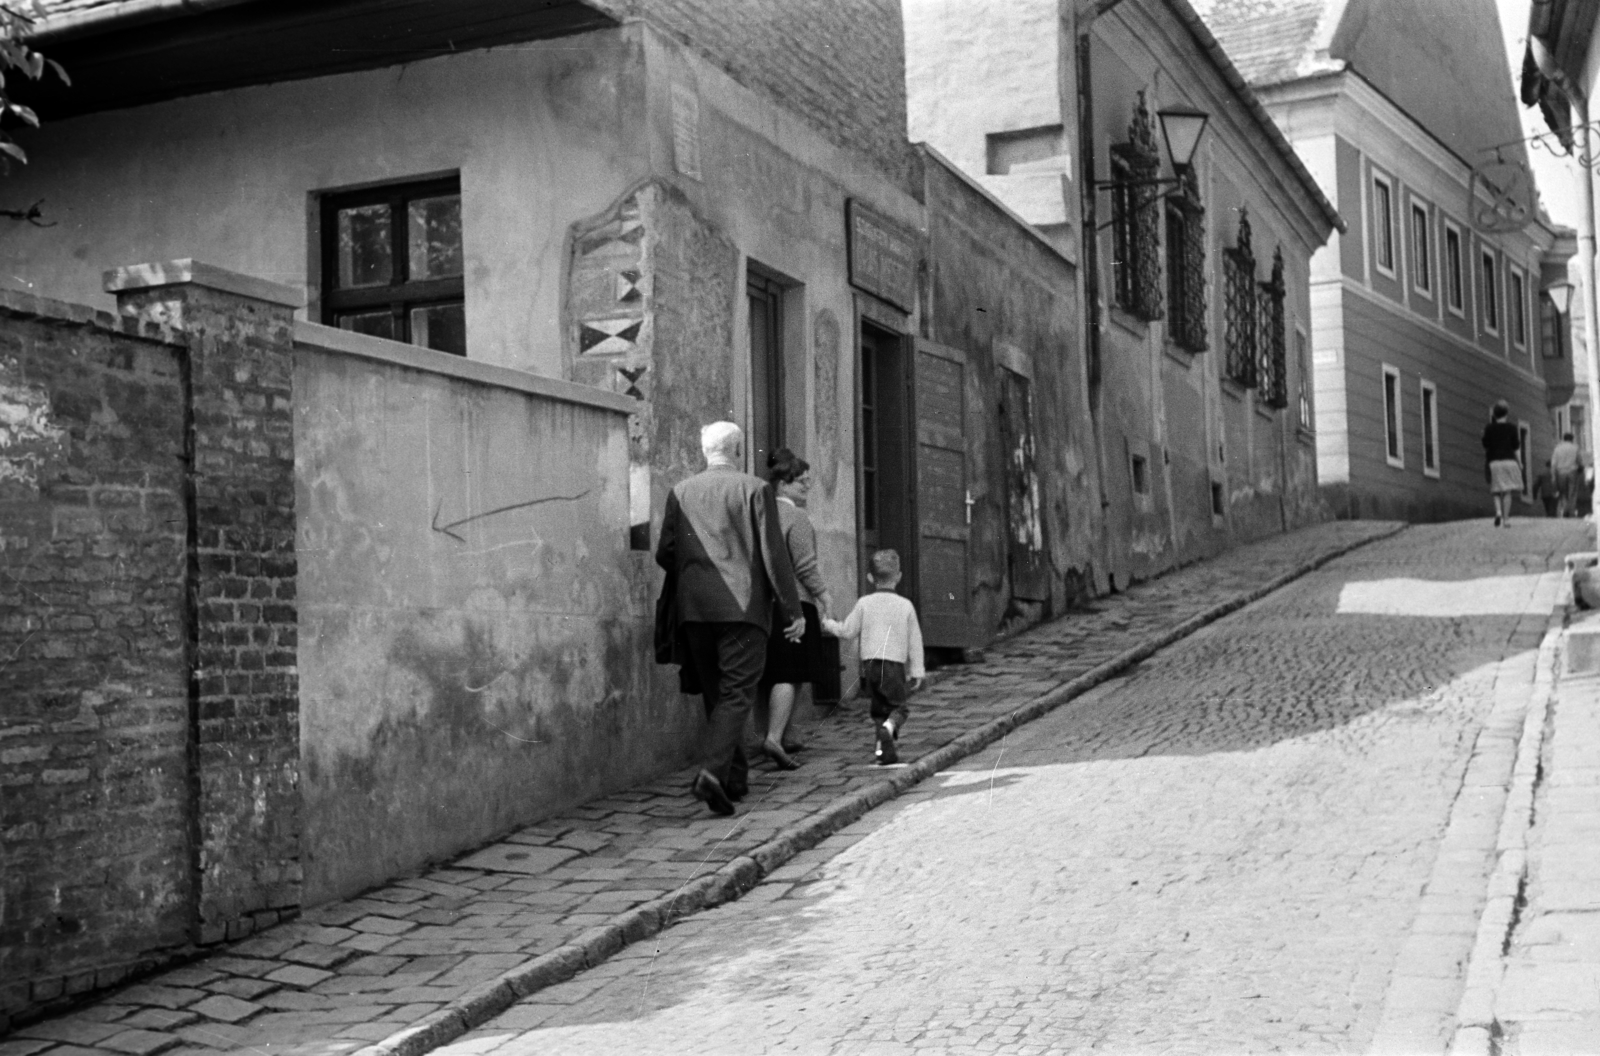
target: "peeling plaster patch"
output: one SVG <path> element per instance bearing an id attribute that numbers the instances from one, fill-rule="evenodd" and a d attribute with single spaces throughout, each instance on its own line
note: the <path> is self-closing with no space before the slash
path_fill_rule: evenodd
<path id="1" fill-rule="evenodd" d="M 1154 556 L 1159 555 L 1167 549 L 1167 541 L 1165 536 L 1158 532 L 1135 532 L 1130 539 L 1131 552 L 1143 556 Z"/>
<path id="2" fill-rule="evenodd" d="M 52 424 L 49 394 L 43 386 L 32 386 L 22 383 L 20 366 L 15 359 L 0 360 L 0 483 L 17 482 L 35 491 L 39 489 L 39 472 L 47 461 L 58 458 L 63 454 L 67 430 Z"/>

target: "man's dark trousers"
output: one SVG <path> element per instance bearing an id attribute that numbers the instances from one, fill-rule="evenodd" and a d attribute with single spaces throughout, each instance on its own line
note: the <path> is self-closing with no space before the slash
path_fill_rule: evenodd
<path id="1" fill-rule="evenodd" d="M 753 623 L 737 623 L 686 622 L 679 628 L 701 687 L 708 722 L 703 755 L 706 769 L 732 794 L 739 794 L 748 784 L 748 765 L 743 746 L 745 726 L 755 700 L 766 657 L 767 633 Z"/>

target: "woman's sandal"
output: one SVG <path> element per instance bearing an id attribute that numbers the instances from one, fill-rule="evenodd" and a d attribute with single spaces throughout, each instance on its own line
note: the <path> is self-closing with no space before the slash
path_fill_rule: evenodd
<path id="1" fill-rule="evenodd" d="M 793 759 L 782 747 L 768 740 L 763 742 L 761 750 L 780 770 L 797 770 L 801 764 Z"/>

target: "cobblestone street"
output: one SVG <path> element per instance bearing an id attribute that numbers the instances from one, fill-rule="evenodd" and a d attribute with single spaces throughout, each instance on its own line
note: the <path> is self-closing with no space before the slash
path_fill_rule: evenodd
<path id="1" fill-rule="evenodd" d="M 1576 528 L 1538 521 L 1500 532 L 1478 524 L 1415 528 L 1338 561 L 1146 661 L 1132 671 L 945 772 L 791 862 L 744 899 L 680 924 L 568 983 L 539 993 L 445 1050 L 455 1056 L 628 1052 L 1359 1052 L 1371 1045 L 1389 1004 L 1436 1018 L 1453 1010 L 1490 862 L 1465 855 L 1449 886 L 1463 925 L 1423 938 L 1444 956 L 1425 1001 L 1393 988 L 1480 730 L 1506 678 L 1527 678 L 1550 608 L 1548 571 L 1583 540 Z M 1413 1051 L 1444 1051 L 1448 1022 L 1430 1045 Z"/>
<path id="2" fill-rule="evenodd" d="M 948 669 L 916 698 L 899 768 L 873 768 L 858 705 L 807 729 L 806 766 L 792 773 L 759 772 L 738 818 L 713 819 L 683 794 L 688 772 L 588 803 L 447 865 L 341 902 L 53 1019 L 22 1027 L 0 1043 L 0 1056 L 266 1054 L 416 1056 L 447 1042 L 450 1056 L 565 1052 L 1306 1051 L 1444 1051 L 1481 908 L 1515 739 L 1479 737 L 1505 708 L 1525 705 L 1564 553 L 1584 547 L 1585 525 L 1525 520 L 1506 532 L 1478 522 L 1426 528 L 1340 521 L 1257 543 L 1138 586 L 996 646 L 983 663 Z"/>

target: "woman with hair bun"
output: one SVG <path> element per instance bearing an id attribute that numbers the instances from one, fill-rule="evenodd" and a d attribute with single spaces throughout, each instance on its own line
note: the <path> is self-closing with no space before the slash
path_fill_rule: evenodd
<path id="1" fill-rule="evenodd" d="M 815 529 L 802 505 L 810 488 L 809 463 L 785 447 L 769 454 L 767 478 L 777 492 L 780 527 L 787 544 L 800 590 L 806 630 L 798 642 L 789 640 L 776 629 L 769 639 L 765 669 L 760 685 L 769 697 L 769 722 L 761 750 L 781 769 L 795 769 L 800 765 L 790 755 L 804 746 L 786 736 L 799 685 L 813 683 L 823 647 L 820 618 L 829 614 L 830 599 L 818 565 Z"/>

